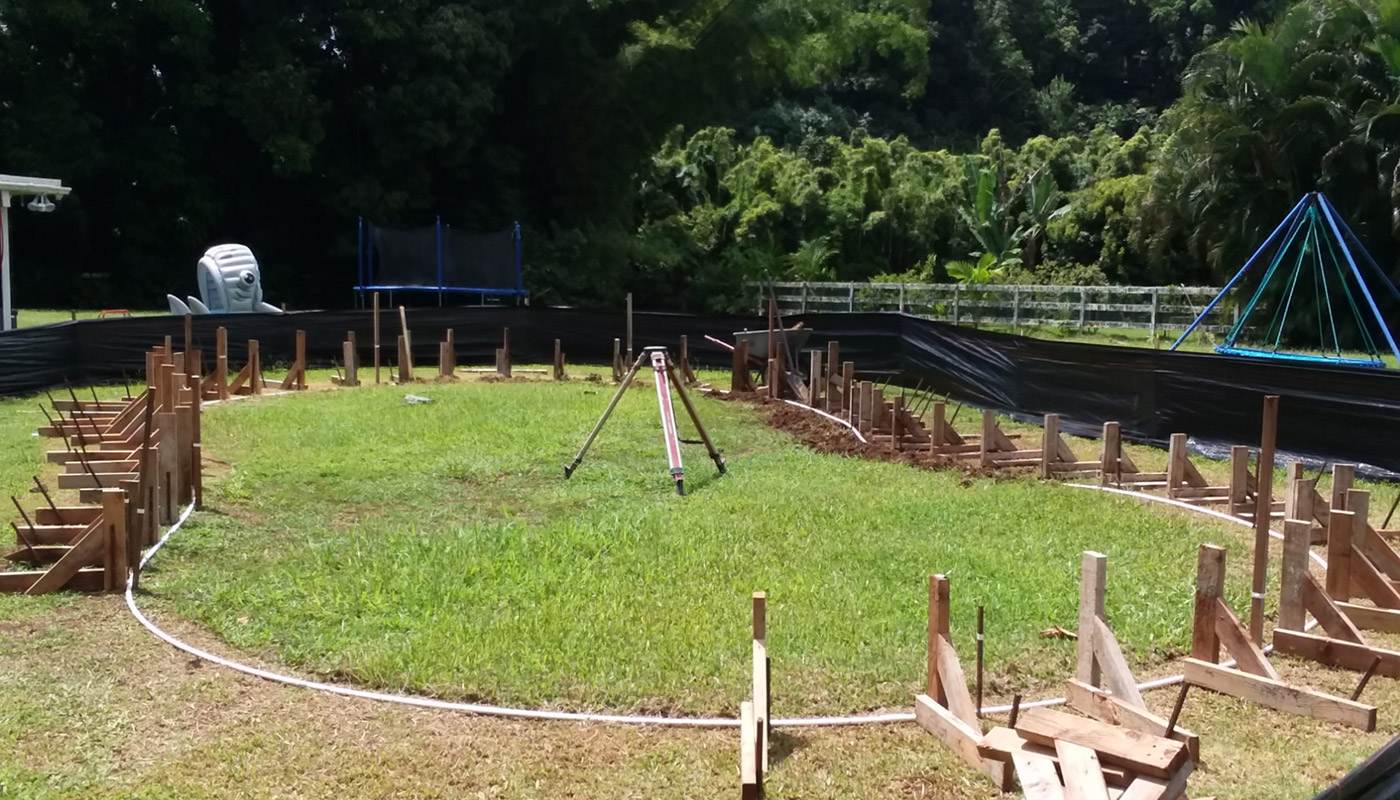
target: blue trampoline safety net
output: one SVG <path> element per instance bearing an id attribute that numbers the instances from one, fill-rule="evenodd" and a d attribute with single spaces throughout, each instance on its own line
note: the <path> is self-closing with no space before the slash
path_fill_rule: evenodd
<path id="1" fill-rule="evenodd" d="M 362 219 L 360 234 L 359 280 L 355 290 L 415 290 L 439 292 L 460 292 L 502 295 L 524 295 L 520 228 L 518 224 L 498 232 L 484 233 L 460 231 L 443 224 L 412 229 L 382 229 Z"/>

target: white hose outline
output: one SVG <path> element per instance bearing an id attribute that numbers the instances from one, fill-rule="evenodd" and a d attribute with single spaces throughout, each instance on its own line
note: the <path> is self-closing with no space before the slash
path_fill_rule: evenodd
<path id="1" fill-rule="evenodd" d="M 156 625 L 137 607 L 129 579 L 124 595 L 127 607 L 136 620 L 154 636 L 180 651 L 225 668 L 269 681 L 349 697 L 486 716 L 539 720 L 688 728 L 734 728 L 740 726 L 740 719 L 638 716 L 556 711 L 454 702 L 413 695 L 391 694 L 314 681 L 265 670 L 218 656 L 184 642 Z M 820 727 L 905 723 L 915 721 L 914 713 L 889 713 L 838 717 L 774 718 L 769 725 L 784 728 Z M 1174 506 L 1249 527 L 1254 526 L 1251 522 L 1210 509 L 1195 506 L 1173 499 L 1115 488 L 1088 484 L 1061 484 L 1075 488 L 1101 491 Z M 187 506 L 158 542 L 146 551 L 139 562 L 142 569 L 183 525 L 195 510 L 192 504 Z M 1146 691 L 1178 685 L 1184 681 L 1184 674 L 1139 683 L 1139 690 Z M 815 412 L 848 428 L 864 443 L 866 439 L 846 421 L 792 401 L 784 401 L 794 406 Z M 1020 703 L 1022 709 L 1064 705 L 1066 697 Z M 983 715 L 1008 714 L 1013 707 L 1008 705 L 983 708 Z M 1325 568 L 1326 560 L 1310 550 L 1312 560 Z M 1282 540 L 1284 535 L 1270 529 L 1271 538 Z M 1304 628 L 1309 631 L 1318 624 L 1315 619 Z M 1231 668 L 1236 662 L 1232 660 L 1221 664 Z M 1270 645 L 1262 649 L 1267 654 L 1274 648 Z"/>

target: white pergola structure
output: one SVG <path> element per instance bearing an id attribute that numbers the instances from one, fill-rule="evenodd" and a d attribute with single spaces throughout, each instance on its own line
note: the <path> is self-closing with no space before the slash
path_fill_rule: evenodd
<path id="1" fill-rule="evenodd" d="M 53 200 L 68 195 L 71 189 L 62 185 L 60 180 L 0 174 L 0 331 L 9 330 L 12 326 L 11 274 L 12 262 L 9 234 L 10 225 L 9 214 L 12 198 L 34 197 L 37 201 L 30 206 L 37 211 L 49 211 L 53 209 Z"/>

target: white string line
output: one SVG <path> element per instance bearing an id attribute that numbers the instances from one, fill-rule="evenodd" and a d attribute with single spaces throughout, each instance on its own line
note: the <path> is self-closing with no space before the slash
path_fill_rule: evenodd
<path id="1" fill-rule="evenodd" d="M 137 606 L 128 579 L 125 597 L 127 607 L 140 624 L 155 636 L 178 650 L 222 667 L 273 682 L 344 696 L 403 705 L 507 718 L 595 723 L 695 728 L 731 728 L 740 726 L 739 719 L 639 716 L 557 711 L 454 702 L 413 695 L 391 694 L 314 681 L 265 670 L 218 656 L 195 647 L 166 632 L 151 621 Z M 888 713 L 850 716 L 783 718 L 771 720 L 771 726 L 784 728 L 849 726 L 856 725 L 904 723 L 915 721 L 913 713 Z M 1214 510 L 1191 505 L 1172 499 L 1114 488 L 1083 484 L 1063 484 L 1075 488 L 1095 490 L 1171 505 L 1249 527 L 1252 523 Z M 142 569 L 189 518 L 195 508 L 192 503 L 169 528 L 162 538 L 145 553 L 140 562 Z M 1179 685 L 1184 679 L 1183 674 L 1139 683 L 1138 690 L 1145 691 Z M 817 413 L 845 426 L 864 442 L 864 437 L 846 421 L 792 401 L 783 402 Z M 1022 709 L 1064 705 L 1066 697 L 1020 703 Z M 1007 714 L 1013 707 L 1007 705 L 983 708 L 983 715 Z M 1309 556 L 1325 569 L 1325 559 L 1310 551 Z M 1270 537 L 1281 540 L 1283 535 L 1270 529 Z M 1304 628 L 1309 631 L 1318 624 L 1315 619 Z M 1231 668 L 1237 662 L 1230 660 L 1221 665 Z M 1262 651 L 1267 654 L 1274 648 L 1270 644 Z"/>

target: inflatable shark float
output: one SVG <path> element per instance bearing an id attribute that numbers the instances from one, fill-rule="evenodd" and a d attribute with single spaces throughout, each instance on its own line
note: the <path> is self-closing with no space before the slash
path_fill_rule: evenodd
<path id="1" fill-rule="evenodd" d="M 244 245 L 228 244 L 210 247 L 198 264 L 199 285 L 202 301 L 190 295 L 185 302 L 173 295 L 166 295 L 172 315 L 196 314 L 260 312 L 265 313 L 282 313 L 279 308 L 262 301 L 263 295 L 258 264 L 251 250 Z"/>

